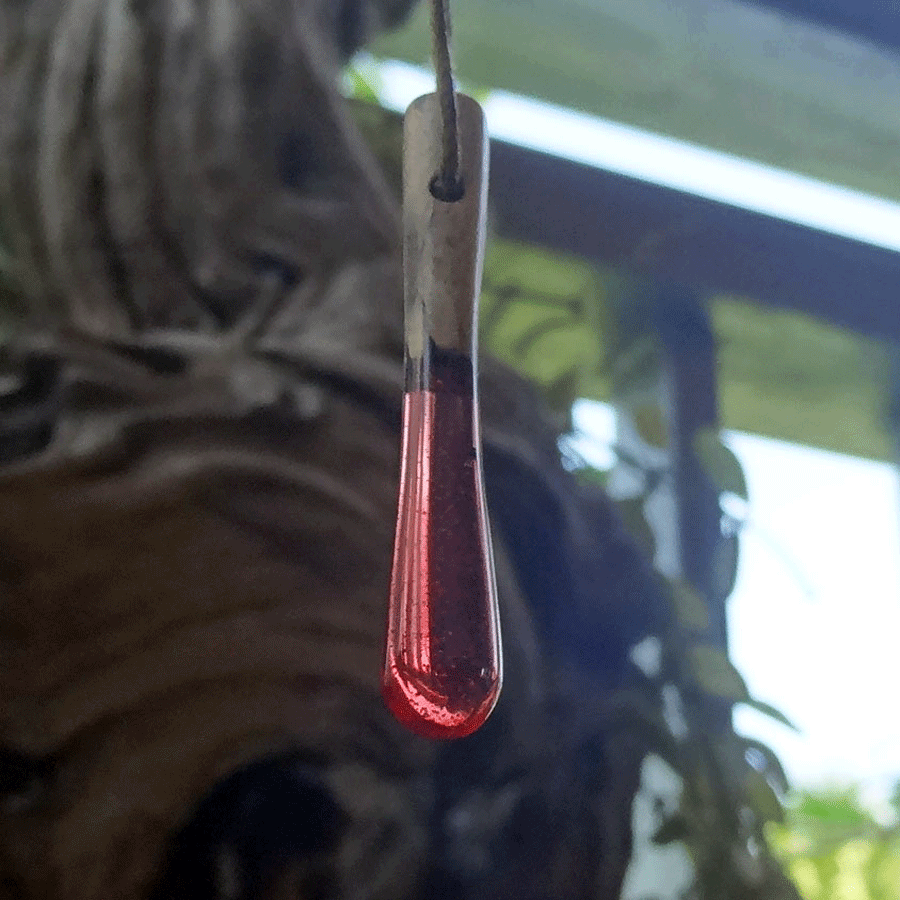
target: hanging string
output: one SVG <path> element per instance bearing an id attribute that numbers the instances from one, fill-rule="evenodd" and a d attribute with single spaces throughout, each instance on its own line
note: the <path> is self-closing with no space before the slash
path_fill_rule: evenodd
<path id="1" fill-rule="evenodd" d="M 432 0 L 431 10 L 433 45 L 433 54 L 441 116 L 441 131 L 442 161 L 429 186 L 432 194 L 438 199 L 447 202 L 454 202 L 462 198 L 464 190 L 461 174 L 460 149 L 457 106 L 449 43 L 450 30 L 449 13 L 449 0 Z"/>

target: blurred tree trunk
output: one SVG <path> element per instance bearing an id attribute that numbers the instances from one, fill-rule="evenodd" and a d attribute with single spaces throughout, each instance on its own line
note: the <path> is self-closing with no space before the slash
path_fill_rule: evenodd
<path id="1" fill-rule="evenodd" d="M 0 0 L 0 214 L 9 247 L 11 295 L 0 407 L 0 793 L 0 897 L 12 899 L 264 898 L 602 900 L 617 897 L 632 853 L 632 806 L 644 759 L 651 750 L 675 767 L 703 755 L 678 749 L 661 716 L 660 684 L 628 663 L 628 650 L 643 637 L 672 629 L 666 594 L 599 494 L 580 489 L 559 464 L 555 433 L 527 384 L 489 363 L 482 382 L 490 498 L 499 523 L 497 557 L 507 651 L 505 695 L 480 735 L 460 744 L 435 745 L 410 737 L 392 721 L 378 697 L 380 647 L 394 514 L 401 363 L 397 209 L 337 90 L 339 66 L 374 26 L 396 22 L 406 3 L 313 0 Z M 726 889 L 709 897 L 761 897 L 776 877 L 761 863 L 735 875 L 737 830 L 721 827 Z M 707 822 L 720 794 L 696 818 Z"/>

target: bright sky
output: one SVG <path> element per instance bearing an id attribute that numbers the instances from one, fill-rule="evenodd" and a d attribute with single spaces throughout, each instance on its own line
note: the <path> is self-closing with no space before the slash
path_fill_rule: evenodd
<path id="1" fill-rule="evenodd" d="M 779 708 L 802 730 L 798 735 L 750 709 L 740 709 L 735 716 L 738 729 L 771 745 L 797 785 L 860 781 L 870 802 L 881 805 L 900 776 L 900 716 L 896 712 L 898 642 L 900 623 L 900 477 L 892 466 L 734 432 L 725 432 L 726 441 L 741 461 L 748 482 L 750 525 L 742 532 L 738 581 L 728 606 L 732 658 L 747 680 L 751 693 Z M 604 404 L 581 402 L 576 407 L 576 425 L 586 436 L 578 447 L 595 465 L 609 466 L 615 431 L 614 413 Z"/>
<path id="2" fill-rule="evenodd" d="M 898 639 L 900 635 L 900 512 L 897 471 L 892 466 L 741 434 L 728 434 L 728 442 L 743 463 L 748 479 L 753 524 L 743 535 L 738 583 L 729 607 L 732 658 L 745 675 L 752 692 L 782 709 L 804 732 L 799 736 L 769 723 L 750 710 L 738 715 L 737 724 L 773 743 L 790 773 L 799 781 L 819 781 L 828 778 L 865 780 L 873 796 L 884 794 L 900 777 L 900 717 L 897 713 Z"/>
<path id="3" fill-rule="evenodd" d="M 752 711 L 741 709 L 736 718 L 738 728 L 768 743 L 781 758 L 791 778 L 799 784 L 836 780 L 864 782 L 872 802 L 881 802 L 900 775 L 900 716 L 896 699 L 900 628 L 900 476 L 889 466 L 731 432 L 725 437 L 743 464 L 749 486 L 751 525 L 743 532 L 738 583 L 729 604 L 731 651 L 753 694 L 779 708 L 803 730 L 800 736 Z M 492 92 L 484 103 L 490 133 L 495 136 L 629 175 L 900 251 L 900 205 L 867 195 L 687 143 L 501 92 Z M 418 95 L 434 90 L 433 75 L 404 63 L 376 63 L 362 59 L 359 66 L 374 80 L 385 105 L 402 110 Z M 596 437 L 597 464 L 607 464 L 615 427 L 611 409 L 598 403 L 578 406 L 579 427 Z"/>

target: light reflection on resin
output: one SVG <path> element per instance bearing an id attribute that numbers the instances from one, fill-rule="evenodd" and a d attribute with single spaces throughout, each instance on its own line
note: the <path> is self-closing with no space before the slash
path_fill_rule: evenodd
<path id="1" fill-rule="evenodd" d="M 436 350 L 431 355 L 429 390 L 410 390 L 404 396 L 400 499 L 393 563 L 383 685 L 384 699 L 398 720 L 418 734 L 431 738 L 454 738 L 469 735 L 485 721 L 497 700 L 502 680 L 497 601 L 485 505 L 471 359 L 462 354 Z"/>

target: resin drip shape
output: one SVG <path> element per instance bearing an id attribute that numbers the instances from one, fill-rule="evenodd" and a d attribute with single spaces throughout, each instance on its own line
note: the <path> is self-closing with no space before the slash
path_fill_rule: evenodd
<path id="1" fill-rule="evenodd" d="M 476 321 L 483 248 L 487 161 L 483 117 L 479 106 L 470 98 L 457 94 L 465 192 L 461 199 L 446 203 L 430 195 L 429 182 L 439 160 L 437 100 L 433 94 L 416 100 L 406 113 L 404 137 L 404 260 L 406 311 L 406 386 L 403 408 L 400 493 L 391 582 L 383 676 L 383 697 L 397 719 L 418 734 L 432 739 L 468 736 L 484 722 L 496 703 L 502 679 L 499 619 L 488 519 L 484 496 L 477 391 Z"/>

